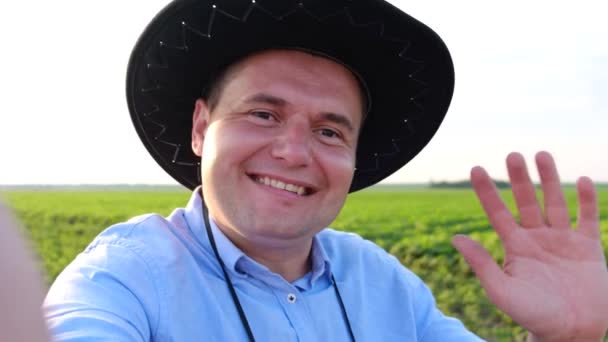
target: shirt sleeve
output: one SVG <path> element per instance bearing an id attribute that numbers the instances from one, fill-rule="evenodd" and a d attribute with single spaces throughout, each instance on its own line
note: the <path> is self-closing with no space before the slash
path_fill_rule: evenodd
<path id="1" fill-rule="evenodd" d="M 437 307 L 435 299 L 427 285 L 417 276 L 414 273 L 403 267 L 409 282 L 412 293 L 411 293 L 414 303 L 414 309 L 416 313 L 419 341 L 424 342 L 478 342 L 483 340 L 468 330 L 458 319 L 444 315 Z"/>
<path id="2" fill-rule="evenodd" d="M 146 257 L 145 249 L 132 245 L 128 242 L 119 240 L 109 244 L 98 244 L 84 251 L 61 273 L 49 290 L 43 306 L 49 328 L 55 341 L 149 341 L 157 329 L 159 318 L 159 297 L 155 282 L 157 272 Z"/>

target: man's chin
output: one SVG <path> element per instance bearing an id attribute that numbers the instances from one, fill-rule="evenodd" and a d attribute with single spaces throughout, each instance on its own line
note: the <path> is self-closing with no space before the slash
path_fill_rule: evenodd
<path id="1" fill-rule="evenodd" d="M 287 221 L 283 220 L 279 221 L 268 220 L 264 221 L 257 221 L 261 223 L 253 227 L 249 227 L 249 229 L 245 236 L 248 240 L 254 240 L 260 242 L 275 242 L 277 243 L 302 240 L 310 239 L 324 227 L 318 227 L 318 225 L 302 225 L 302 220 Z"/>

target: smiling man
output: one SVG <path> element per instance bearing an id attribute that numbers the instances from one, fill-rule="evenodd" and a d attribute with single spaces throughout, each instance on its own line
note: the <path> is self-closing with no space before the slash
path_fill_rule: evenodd
<path id="1" fill-rule="evenodd" d="M 346 68 L 325 58 L 298 51 L 268 51 L 251 56 L 234 67 L 212 112 L 204 100 L 197 100 L 193 119 L 192 146 L 196 155 L 200 156 L 204 187 L 202 188 L 206 204 L 215 210 L 210 214 L 223 232 L 246 254 L 292 282 L 308 272 L 308 260 L 313 236 L 333 221 L 342 207 L 351 184 L 355 165 L 357 139 L 363 116 L 362 100 L 357 80 Z"/>
<path id="2" fill-rule="evenodd" d="M 413 158 L 432 138 L 447 111 L 453 89 L 453 66 L 447 49 L 432 30 L 384 2 L 375 0 L 294 2 L 285 0 L 217 2 L 176 0 L 155 18 L 137 43 L 129 65 L 127 91 L 130 113 L 140 138 L 155 160 L 174 178 L 193 191 L 189 204 L 166 218 L 151 213 L 105 229 L 59 276 L 44 301 L 48 322 L 56 341 L 356 341 L 480 341 L 457 320 L 441 314 L 427 286 L 393 257 L 374 244 L 355 235 L 326 228 L 339 213 L 349 193 L 379 182 Z M 543 187 L 545 210 L 541 210 L 523 158 L 514 152 L 506 160 L 521 220 L 519 224 L 507 210 L 488 175 L 478 166 L 470 172 L 479 199 L 505 247 L 505 264 L 502 270 L 479 244 L 460 235 L 452 241 L 477 274 L 491 301 L 530 331 L 530 341 L 600 341 L 608 326 L 608 277 L 600 237 L 596 194 L 590 180 L 582 177 L 578 185 L 580 208 L 578 230 L 572 229 L 553 159 L 544 151 L 536 156 Z"/>

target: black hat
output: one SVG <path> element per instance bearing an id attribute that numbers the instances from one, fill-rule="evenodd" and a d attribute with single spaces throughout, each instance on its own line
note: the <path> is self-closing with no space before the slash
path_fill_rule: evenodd
<path id="1" fill-rule="evenodd" d="M 450 54 L 439 36 L 426 26 L 385 1 L 375 0 L 174 0 L 156 16 L 141 35 L 131 55 L 127 73 L 127 100 L 133 123 L 144 145 L 162 168 L 183 185 L 192 189 L 200 184 L 199 159 L 191 150 L 192 115 L 195 101 L 212 80 L 228 65 L 255 52 L 268 49 L 299 49 L 327 56 L 347 66 L 360 80 L 368 97 L 368 113 L 358 141 L 356 169 L 350 191 L 355 191 L 379 182 L 402 167 L 421 151 L 438 129 L 448 109 L 454 86 L 454 72 Z"/>

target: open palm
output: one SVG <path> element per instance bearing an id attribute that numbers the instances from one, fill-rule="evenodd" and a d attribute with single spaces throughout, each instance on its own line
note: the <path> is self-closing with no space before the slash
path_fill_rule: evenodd
<path id="1" fill-rule="evenodd" d="M 476 166 L 471 172 L 471 181 L 484 210 L 503 244 L 505 255 L 503 268 L 499 267 L 486 250 L 476 242 L 464 236 L 457 236 L 452 240 L 455 246 L 471 266 L 491 301 L 520 324 L 530 331 L 532 339 L 552 341 L 601 341 L 608 327 L 608 272 L 600 239 L 599 218 L 596 192 L 590 179 L 583 177 L 577 183 L 579 206 L 577 229 L 573 230 L 556 168 L 551 155 L 541 151 L 536 157 L 544 198 L 544 210 L 540 209 L 523 157 L 517 153 L 510 154 L 507 159 L 507 167 L 521 222 L 516 221 L 501 199 L 492 180 L 482 168 Z"/>

